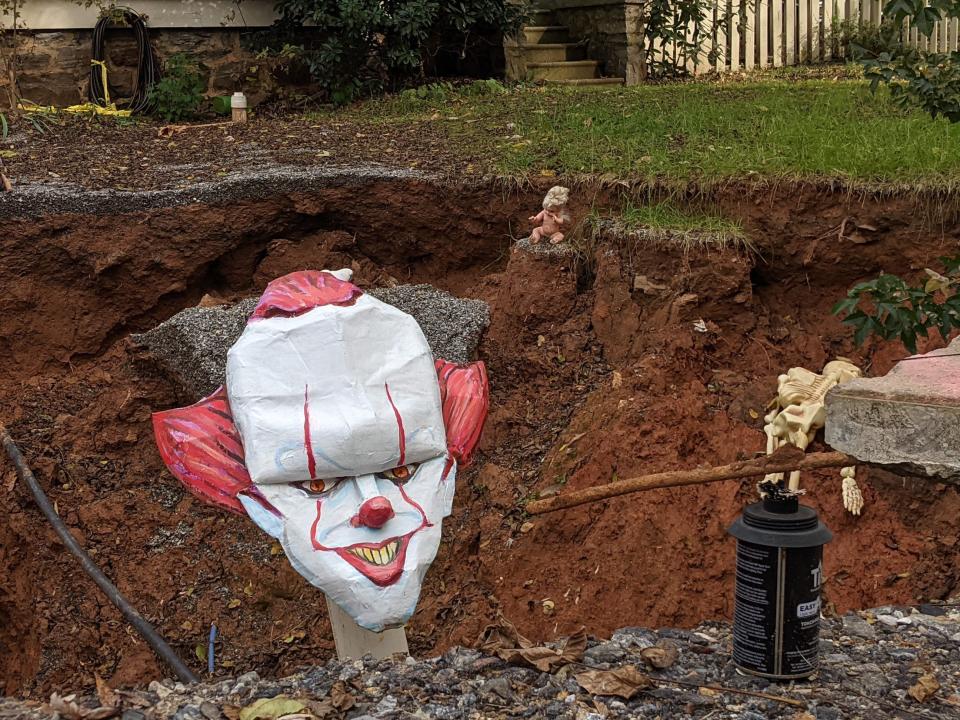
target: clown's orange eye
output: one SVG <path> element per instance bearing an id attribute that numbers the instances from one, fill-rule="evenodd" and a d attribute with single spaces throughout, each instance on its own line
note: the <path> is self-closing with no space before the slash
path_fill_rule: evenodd
<path id="1" fill-rule="evenodd" d="M 379 473 L 380 476 L 401 484 L 409 480 L 417 471 L 419 464 L 410 464 L 401 466 Z"/>
<path id="2" fill-rule="evenodd" d="M 312 480 L 295 483 L 292 484 L 310 495 L 316 495 L 328 492 L 338 485 L 339 479 L 314 479 Z"/>

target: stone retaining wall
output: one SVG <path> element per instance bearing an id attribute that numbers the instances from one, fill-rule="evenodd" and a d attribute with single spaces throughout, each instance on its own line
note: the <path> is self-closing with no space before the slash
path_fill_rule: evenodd
<path id="1" fill-rule="evenodd" d="M 253 105 L 263 99 L 273 86 L 272 75 L 266 63 L 257 59 L 256 55 L 241 40 L 241 33 L 251 33 L 235 28 L 194 30 L 172 29 L 150 29 L 150 38 L 156 55 L 162 61 L 179 51 L 185 53 L 197 62 L 203 77 L 207 96 L 232 94 L 236 90 L 244 90 Z M 93 30 L 65 30 L 54 32 L 29 32 L 19 34 L 18 84 L 23 97 L 39 104 L 65 106 L 87 101 Z M 130 30 L 112 29 L 107 32 L 105 44 L 111 97 L 131 96 L 137 69 L 137 47 Z M 0 56 L 0 108 L 7 102 L 6 87 L 8 72 Z"/>

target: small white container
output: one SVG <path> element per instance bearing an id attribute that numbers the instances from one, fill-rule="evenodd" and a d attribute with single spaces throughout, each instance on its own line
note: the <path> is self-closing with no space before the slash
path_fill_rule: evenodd
<path id="1" fill-rule="evenodd" d="M 236 123 L 247 123 L 247 99 L 243 92 L 235 92 L 231 98 L 232 121 Z"/>

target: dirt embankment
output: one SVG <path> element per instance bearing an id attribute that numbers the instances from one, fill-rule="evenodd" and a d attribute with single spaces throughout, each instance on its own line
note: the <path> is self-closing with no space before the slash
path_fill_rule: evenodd
<path id="1" fill-rule="evenodd" d="M 493 320 L 480 348 L 492 381 L 492 411 L 475 466 L 463 474 L 444 539 L 408 632 L 415 652 L 428 653 L 471 641 L 498 608 L 531 638 L 544 639 L 582 625 L 598 636 L 625 625 L 688 625 L 731 614 L 733 546 L 724 529 L 754 493 L 752 481 L 656 491 L 542 516 L 523 526 L 522 499 L 658 470 L 728 462 L 763 449 L 763 410 L 775 391 L 777 375 L 795 364 L 815 369 L 839 354 L 870 363 L 872 373 L 884 373 L 904 350 L 890 345 L 863 356 L 828 309 L 852 282 L 882 270 L 905 273 L 957 248 L 960 237 L 931 227 L 910 200 L 859 201 L 843 195 L 789 187 L 757 195 L 731 188 L 715 198 L 726 213 L 740 218 L 760 253 L 602 238 L 573 257 L 555 258 L 510 251 L 508 236 L 540 202 L 541 188 L 513 194 L 492 190 L 457 193 L 425 183 L 384 183 L 241 203 L 227 208 L 196 206 L 151 210 L 117 217 L 59 216 L 2 224 L 0 260 L 14 280 L 0 301 L 1 415 L 75 534 L 128 596 L 200 671 L 196 650 L 213 622 L 219 628 L 218 670 L 278 673 L 327 658 L 333 647 L 322 601 L 251 522 L 202 506 L 184 493 L 165 470 L 153 446 L 149 412 L 186 401 L 134 354 L 125 338 L 211 293 L 229 299 L 254 292 L 273 276 L 298 268 L 352 265 L 364 287 L 394 280 L 425 282 L 491 303 Z M 143 683 L 164 672 L 62 549 L 8 469 L 0 480 L 0 681 L 8 694 L 42 694 L 55 687 L 91 685 L 96 673 L 116 685 Z M 826 600 L 836 610 L 943 597 L 956 592 L 960 562 L 956 523 L 960 499 L 954 488 L 862 470 L 859 477 L 867 505 L 860 519 L 843 513 L 838 474 L 826 471 L 806 475 L 807 502 L 817 507 L 837 536 L 826 553 Z M 856 241 L 838 231 L 848 217 L 875 228 Z M 581 191 L 579 203 L 613 204 L 613 195 Z"/>

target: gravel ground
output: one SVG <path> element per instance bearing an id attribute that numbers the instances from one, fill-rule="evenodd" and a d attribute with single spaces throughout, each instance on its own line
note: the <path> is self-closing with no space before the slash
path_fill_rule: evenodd
<path id="1" fill-rule="evenodd" d="M 145 347 L 159 364 L 187 396 L 199 399 L 211 393 L 224 382 L 227 352 L 243 331 L 247 318 L 257 304 L 258 298 L 248 298 L 231 306 L 195 307 L 185 309 L 146 333 L 131 336 L 134 342 Z M 484 301 L 459 298 L 425 284 L 367 290 L 370 295 L 411 315 L 417 320 L 435 356 L 454 362 L 468 362 L 475 359 L 480 336 L 489 323 L 489 307 Z"/>
<path id="2" fill-rule="evenodd" d="M 121 214 L 143 210 L 199 203 L 211 205 L 223 205 L 243 199 L 273 198 L 285 193 L 306 192 L 327 187 L 340 187 L 351 184 L 362 185 L 378 180 L 431 179 L 429 175 L 420 171 L 390 168 L 373 164 L 334 166 L 301 167 L 289 165 L 260 166 L 254 170 L 238 170 L 208 181 L 197 182 L 188 186 L 138 190 L 105 189 L 90 189 L 67 183 L 30 183 L 16 186 L 13 193 L 0 193 L 0 219 L 14 217 L 40 217 L 56 213 L 104 214 Z"/>
<path id="3" fill-rule="evenodd" d="M 560 718 L 572 720 L 602 720 L 606 718 L 656 718 L 836 720 L 840 718 L 954 718 L 960 716 L 960 610 L 926 606 L 924 611 L 888 607 L 823 621 L 820 673 L 809 681 L 778 683 L 738 673 L 730 660 L 730 626 L 724 623 L 705 623 L 692 630 L 624 628 L 604 642 L 591 641 L 581 659 L 550 673 L 508 664 L 496 656 L 472 649 L 454 648 L 440 657 L 420 660 L 330 662 L 279 680 L 260 679 L 255 672 L 189 687 L 171 681 L 153 682 L 148 689 L 120 694 L 118 712 L 124 720 L 163 718 L 197 720 L 239 717 L 240 710 L 262 699 L 283 695 L 300 701 L 302 720 L 313 717 L 350 718 L 355 720 L 415 718 L 459 719 L 490 718 Z M 620 669 L 631 665 L 653 681 L 630 698 L 592 694 L 584 689 L 584 671 Z M 666 669 L 653 669 L 644 662 L 644 650 L 658 644 L 675 646 L 678 658 Z M 7 703 L 0 703 L 0 719 L 53 717 L 48 708 Z M 96 697 L 76 701 L 82 708 L 95 708 L 101 703 Z"/>

